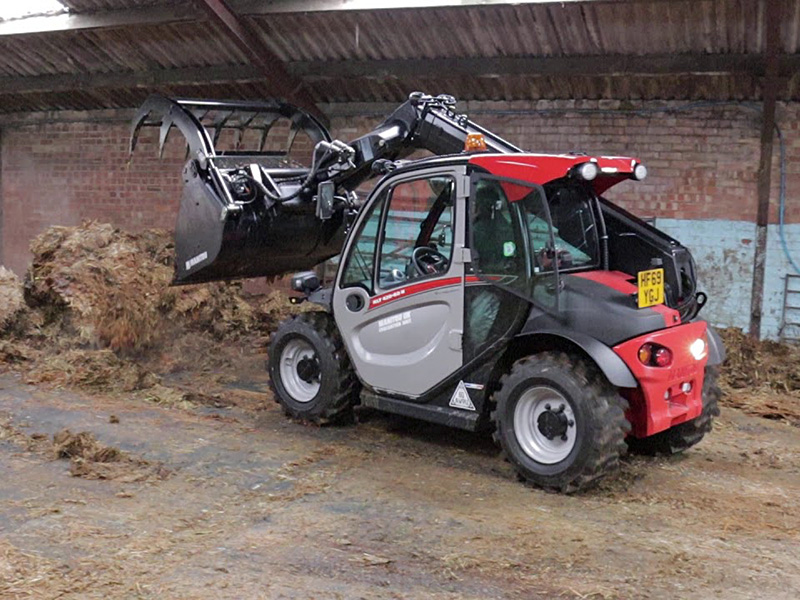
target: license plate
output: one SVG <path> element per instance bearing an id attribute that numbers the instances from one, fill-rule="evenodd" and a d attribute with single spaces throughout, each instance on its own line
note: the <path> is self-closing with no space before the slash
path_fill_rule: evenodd
<path id="1" fill-rule="evenodd" d="M 638 272 L 638 308 L 644 308 L 664 303 L 664 268 L 660 268 Z"/>

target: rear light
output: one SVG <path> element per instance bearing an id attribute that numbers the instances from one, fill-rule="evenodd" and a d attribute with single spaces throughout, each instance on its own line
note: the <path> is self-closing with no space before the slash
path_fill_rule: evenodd
<path id="1" fill-rule="evenodd" d="M 657 366 L 661 367 L 665 367 L 669 366 L 672 362 L 672 354 L 670 350 L 664 347 L 662 347 L 655 351 L 654 357 L 654 361 Z"/>
<path id="2" fill-rule="evenodd" d="M 667 367 L 672 364 L 673 357 L 671 352 L 668 348 L 652 343 L 646 343 L 638 350 L 638 358 L 645 366 Z"/>
<path id="3" fill-rule="evenodd" d="M 706 353 L 706 344 L 703 338 L 697 338 L 690 346 L 690 352 L 696 360 L 700 360 L 705 357 Z"/>
<path id="4" fill-rule="evenodd" d="M 651 344 L 645 344 L 638 350 L 638 358 L 643 364 L 648 365 L 651 363 L 652 353 L 652 349 L 653 349 Z"/>

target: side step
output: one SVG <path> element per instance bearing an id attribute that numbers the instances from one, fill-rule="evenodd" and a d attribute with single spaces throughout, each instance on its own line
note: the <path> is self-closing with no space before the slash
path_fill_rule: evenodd
<path id="1" fill-rule="evenodd" d="M 451 427 L 471 431 L 477 431 L 480 423 L 479 413 L 428 404 L 421 404 L 377 394 L 364 390 L 360 394 L 362 406 L 373 408 L 389 413 L 410 417 Z"/>

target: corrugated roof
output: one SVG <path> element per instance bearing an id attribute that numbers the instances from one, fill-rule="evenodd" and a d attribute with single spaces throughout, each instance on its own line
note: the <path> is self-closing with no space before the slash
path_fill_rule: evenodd
<path id="1" fill-rule="evenodd" d="M 171 3 L 170 0 L 58 0 L 63 4 L 71 11 L 78 13 L 114 10 L 120 10 L 130 8 L 136 8 L 155 5 L 167 5 Z"/>
<path id="2" fill-rule="evenodd" d="M 435 58 L 451 56 L 557 56 L 623 54 L 636 55 L 682 53 L 758 53 L 764 50 L 760 24 L 764 9 L 764 0 L 675 0 L 643 2 L 603 2 L 462 7 L 266 15 L 250 19 L 261 32 L 263 40 L 282 58 L 304 60 L 355 60 L 400 58 Z M 797 9 L 798 1 L 788 0 L 782 4 L 786 15 Z M 790 19 L 784 19 L 784 30 L 792 30 Z M 795 30 L 787 38 L 797 37 Z"/>
<path id="3" fill-rule="evenodd" d="M 628 74 L 515 74 L 470 72 L 453 75 L 431 73 L 424 60 L 452 58 L 473 59 L 504 57 L 594 57 L 759 55 L 764 52 L 763 27 L 765 0 L 640 0 L 629 2 L 579 2 L 410 9 L 357 10 L 275 14 L 246 17 L 259 37 L 282 61 L 315 63 L 317 71 L 325 73 L 325 62 L 413 60 L 420 73 L 366 72 L 356 77 L 309 78 L 306 85 L 318 102 L 398 101 L 415 89 L 450 93 L 464 99 L 511 100 L 545 98 L 694 99 L 759 99 L 759 74 L 700 73 Z M 248 60 L 220 27 L 205 18 L 198 10 L 198 20 L 7 36 L 0 36 L 0 78 L 83 74 L 163 72 L 179 68 L 248 65 Z M 136 85 L 122 89 L 93 89 L 83 81 L 75 90 L 0 93 L 0 112 L 72 108 L 81 109 L 134 106 L 151 91 L 196 96 L 253 98 L 267 94 L 268 82 L 188 85 Z M 782 51 L 788 55 L 800 53 L 800 0 L 781 0 Z M 88 13 L 170 3 L 157 0 L 68 0 L 71 10 Z M 791 75 L 784 98 L 800 99 L 797 73 Z"/>

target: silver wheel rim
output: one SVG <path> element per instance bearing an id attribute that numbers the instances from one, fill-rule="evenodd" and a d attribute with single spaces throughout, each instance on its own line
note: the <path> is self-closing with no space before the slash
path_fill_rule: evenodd
<path id="1" fill-rule="evenodd" d="M 548 387 L 533 387 L 524 392 L 517 403 L 514 414 L 514 429 L 516 439 L 525 454 L 535 461 L 542 464 L 554 464 L 560 462 L 569 456 L 575 445 L 577 436 L 574 412 L 570 404 L 560 392 Z M 553 411 L 559 411 L 563 405 L 563 416 L 573 425 L 568 425 L 564 435 L 566 439 L 559 437 L 548 439 L 539 427 L 539 417 L 549 409 Z"/>
<path id="2" fill-rule="evenodd" d="M 287 393 L 297 402 L 306 403 L 314 399 L 320 389 L 321 383 L 319 375 L 311 383 L 301 378 L 298 372 L 298 366 L 303 359 L 312 359 L 316 356 L 316 352 L 309 342 L 302 339 L 293 339 L 284 346 L 281 354 L 279 370 L 282 384 Z"/>

